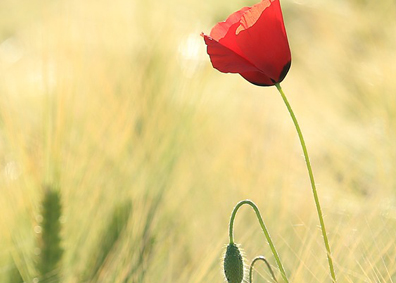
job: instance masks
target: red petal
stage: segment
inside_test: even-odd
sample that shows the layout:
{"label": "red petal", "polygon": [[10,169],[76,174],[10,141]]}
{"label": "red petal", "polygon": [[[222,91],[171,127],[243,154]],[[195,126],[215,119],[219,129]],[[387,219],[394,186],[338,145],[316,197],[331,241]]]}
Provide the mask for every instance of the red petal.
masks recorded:
{"label": "red petal", "polygon": [[254,84],[262,86],[267,86],[272,85],[283,80],[287,73],[290,67],[291,57],[285,29],[279,0],[263,0],[252,7],[246,7],[230,15],[225,22],[218,23],[211,31],[211,37],[203,35],[213,67],[222,72],[228,73],[240,73],[245,79]]}
{"label": "red petal", "polygon": [[207,46],[207,53],[209,54],[213,67],[222,72],[229,73],[254,72],[258,72],[259,71],[256,66],[255,66],[232,50],[224,46],[212,38],[205,35],[203,35],[205,42]]}
{"label": "red petal", "polygon": [[240,20],[244,13],[245,12],[251,8],[249,7],[245,7],[240,10],[232,14],[223,22],[221,22],[215,25],[212,29],[210,35],[210,37],[216,40],[217,41],[219,41],[224,38],[232,25],[237,24],[239,25]]}
{"label": "red petal", "polygon": [[219,42],[224,46],[238,54],[243,57],[242,53],[236,41],[236,30],[240,24],[240,20],[243,15],[246,11],[250,9],[250,7],[245,7],[240,10],[230,15],[226,20],[215,25],[211,30],[210,37]]}
{"label": "red petal", "polygon": [[236,42],[244,57],[275,82],[281,82],[289,69],[285,70],[285,66],[289,66],[291,60],[291,56],[280,5],[279,0],[265,0],[255,5],[244,13],[241,19],[240,24],[236,30]]}
{"label": "red petal", "polygon": [[263,74],[263,73],[255,71],[256,72],[246,72],[240,73],[241,76],[253,84],[260,86],[271,86],[275,84],[271,79]]}

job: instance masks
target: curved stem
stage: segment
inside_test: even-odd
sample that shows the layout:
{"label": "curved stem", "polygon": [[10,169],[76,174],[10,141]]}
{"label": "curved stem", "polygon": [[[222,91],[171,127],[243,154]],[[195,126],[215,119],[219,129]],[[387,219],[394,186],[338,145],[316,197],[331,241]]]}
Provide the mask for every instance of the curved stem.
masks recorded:
{"label": "curved stem", "polygon": [[313,194],[319,220],[324,241],[325,246],[327,253],[328,262],[332,279],[333,282],[337,282],[335,274],[331,252],[324,221],[322,212],[317,191],[314,179],[313,173],[310,162],[307,149],[305,143],[302,133],[295,115],[281,87],[279,83],[276,86],[288,110],[293,121],[295,127],[297,131],[298,135],[303,151],[307,168],[308,170],[310,180]]}
{"label": "curved stem", "polygon": [[252,277],[253,272],[253,268],[256,261],[260,260],[264,261],[274,281],[275,282],[279,282],[276,279],[276,278],[269,263],[264,256],[258,256],[254,258],[250,266],[249,271],[249,283],[253,283],[252,282],[253,275]]}
{"label": "curved stem", "polygon": [[259,211],[256,205],[250,200],[243,200],[238,203],[233,210],[230,220],[229,230],[229,234],[230,244],[234,244],[234,236],[233,229],[235,217],[238,210],[242,205],[246,204],[251,206],[255,212],[263,232],[265,236],[273,254],[278,266],[282,276],[285,282],[287,283],[289,282],[286,276],[286,273],[280,260],[279,256],[273,243],[270,235],[266,227]]}

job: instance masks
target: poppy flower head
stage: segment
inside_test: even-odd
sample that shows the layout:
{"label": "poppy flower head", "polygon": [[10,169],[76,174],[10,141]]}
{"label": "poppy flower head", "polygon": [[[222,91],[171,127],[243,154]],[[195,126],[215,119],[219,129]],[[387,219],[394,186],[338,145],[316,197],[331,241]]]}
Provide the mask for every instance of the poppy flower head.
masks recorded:
{"label": "poppy flower head", "polygon": [[207,52],[214,68],[225,73],[238,73],[247,80],[255,85],[264,86],[270,86],[280,82],[284,79],[291,65],[291,55],[279,0],[262,0],[261,2],[251,7],[245,7],[229,16],[224,22],[221,22],[214,26],[209,36],[202,34],[207,47]]}

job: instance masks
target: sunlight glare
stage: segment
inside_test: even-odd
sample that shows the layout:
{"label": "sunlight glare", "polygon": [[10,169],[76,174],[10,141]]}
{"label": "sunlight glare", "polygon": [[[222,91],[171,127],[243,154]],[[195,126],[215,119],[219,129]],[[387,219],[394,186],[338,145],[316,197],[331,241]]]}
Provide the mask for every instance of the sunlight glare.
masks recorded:
{"label": "sunlight glare", "polygon": [[191,33],[178,45],[179,62],[185,76],[192,77],[194,74],[207,58],[206,57],[205,46],[202,39],[197,31],[197,33]]}

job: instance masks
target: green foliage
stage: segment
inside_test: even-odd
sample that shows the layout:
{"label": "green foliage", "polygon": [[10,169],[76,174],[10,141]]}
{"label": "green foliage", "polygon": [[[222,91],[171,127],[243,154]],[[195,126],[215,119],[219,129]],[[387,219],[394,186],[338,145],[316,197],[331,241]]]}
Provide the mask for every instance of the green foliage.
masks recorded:
{"label": "green foliage", "polygon": [[23,283],[24,281],[19,270],[16,265],[14,261],[15,260],[10,260],[11,264],[12,264],[8,272],[8,277],[6,282],[11,283]]}

